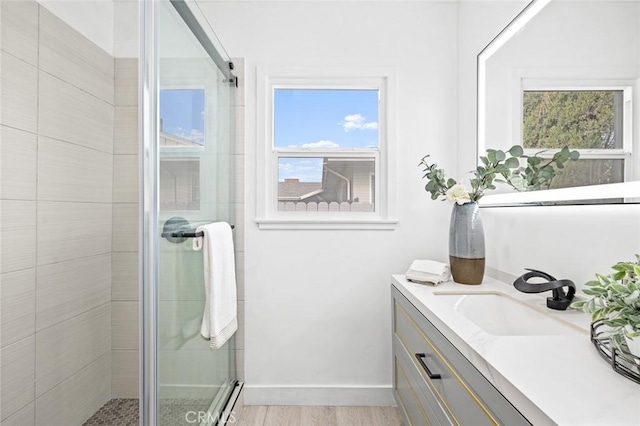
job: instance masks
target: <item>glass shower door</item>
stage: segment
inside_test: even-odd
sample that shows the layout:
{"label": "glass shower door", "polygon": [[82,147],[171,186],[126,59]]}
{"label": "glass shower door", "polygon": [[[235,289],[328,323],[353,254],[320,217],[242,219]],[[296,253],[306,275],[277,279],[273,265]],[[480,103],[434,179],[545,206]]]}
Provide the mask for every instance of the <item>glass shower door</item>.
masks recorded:
{"label": "glass shower door", "polygon": [[[158,4],[158,21],[159,103],[159,225],[161,232],[167,221],[188,230],[209,222],[224,221],[231,223],[231,175],[230,147],[232,143],[233,116],[230,99],[235,86],[223,74],[196,36],[190,22],[180,15],[173,2],[184,8],[186,3],[163,1]],[[208,341],[199,336],[205,303],[203,251],[193,251],[193,238],[174,240],[160,237],[158,245],[158,318],[157,322],[158,368],[158,407],[159,425],[214,425],[235,384],[235,337],[231,338],[220,350],[211,350]]]}

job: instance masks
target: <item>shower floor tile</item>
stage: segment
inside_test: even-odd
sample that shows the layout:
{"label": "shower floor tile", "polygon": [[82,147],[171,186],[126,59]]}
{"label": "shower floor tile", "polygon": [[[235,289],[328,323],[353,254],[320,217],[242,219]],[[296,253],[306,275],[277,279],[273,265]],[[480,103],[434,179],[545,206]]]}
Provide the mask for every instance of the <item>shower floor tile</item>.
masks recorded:
{"label": "shower floor tile", "polygon": [[[89,419],[82,426],[138,426],[139,422],[139,403],[138,399],[113,399],[108,402]],[[194,423],[188,415],[193,416],[202,411],[206,411],[210,404],[210,400],[190,399],[163,399],[159,401],[160,403],[159,411],[160,417],[160,424],[169,426],[191,425]]]}
{"label": "shower floor tile", "polygon": [[138,426],[139,406],[138,399],[113,399],[108,402],[90,418],[82,426]]}

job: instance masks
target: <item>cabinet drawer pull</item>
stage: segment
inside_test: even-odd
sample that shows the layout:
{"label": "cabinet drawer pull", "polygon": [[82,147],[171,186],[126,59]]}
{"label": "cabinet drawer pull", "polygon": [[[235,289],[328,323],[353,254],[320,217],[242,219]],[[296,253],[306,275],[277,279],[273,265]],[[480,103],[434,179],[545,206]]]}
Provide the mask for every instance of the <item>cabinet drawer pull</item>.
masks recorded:
{"label": "cabinet drawer pull", "polygon": [[415,356],[418,361],[430,379],[441,379],[441,375],[437,373],[432,373],[424,361],[423,359],[427,356],[423,353],[416,353]]}

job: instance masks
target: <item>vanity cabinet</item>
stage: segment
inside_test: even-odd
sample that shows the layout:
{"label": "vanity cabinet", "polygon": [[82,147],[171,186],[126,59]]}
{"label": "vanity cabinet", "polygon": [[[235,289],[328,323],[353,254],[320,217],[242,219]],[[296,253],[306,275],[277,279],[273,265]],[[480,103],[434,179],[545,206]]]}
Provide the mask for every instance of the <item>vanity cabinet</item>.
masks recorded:
{"label": "vanity cabinet", "polygon": [[414,426],[431,425],[509,425],[509,426],[530,424],[474,366],[392,285],[393,303],[393,349],[394,395],[405,424]]}

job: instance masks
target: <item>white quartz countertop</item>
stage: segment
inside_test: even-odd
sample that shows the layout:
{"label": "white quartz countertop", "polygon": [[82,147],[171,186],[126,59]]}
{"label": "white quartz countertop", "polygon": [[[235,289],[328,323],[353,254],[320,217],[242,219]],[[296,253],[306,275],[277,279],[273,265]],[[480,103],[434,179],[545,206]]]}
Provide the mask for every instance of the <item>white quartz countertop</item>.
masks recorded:
{"label": "white quartz countertop", "polygon": [[[403,275],[392,275],[392,283],[428,320],[432,322],[481,373],[534,425],[559,424],[557,425],[640,426],[640,385],[616,373],[607,362],[597,352],[589,338],[589,316],[576,310],[556,311],[546,308],[546,298],[551,292],[532,295],[519,292],[511,285],[487,277],[480,286],[464,285],[451,282],[430,286],[408,282]],[[489,334],[441,299],[433,292],[494,292],[504,293],[550,315],[572,323],[577,331],[568,335],[500,336]]]}

